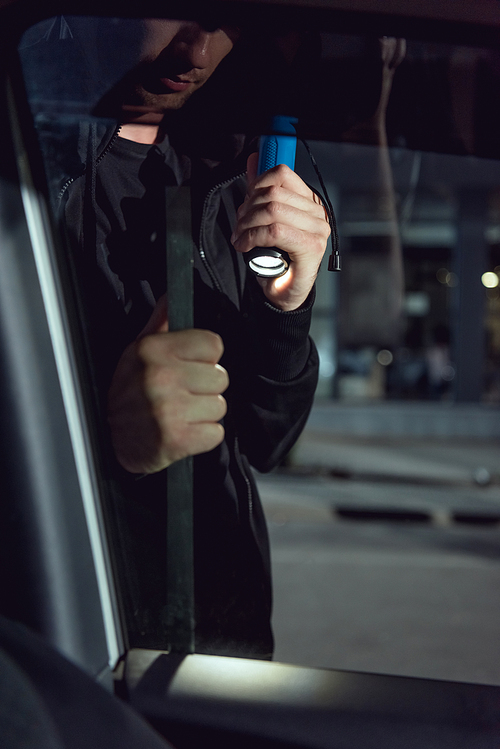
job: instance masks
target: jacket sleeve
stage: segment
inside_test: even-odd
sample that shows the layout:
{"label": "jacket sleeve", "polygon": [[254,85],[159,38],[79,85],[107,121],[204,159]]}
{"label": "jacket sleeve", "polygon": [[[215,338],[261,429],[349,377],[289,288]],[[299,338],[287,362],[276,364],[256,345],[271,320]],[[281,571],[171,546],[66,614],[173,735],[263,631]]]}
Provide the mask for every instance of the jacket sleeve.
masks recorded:
{"label": "jacket sleeve", "polygon": [[276,308],[267,301],[259,286],[255,283],[243,316],[247,322],[246,350],[243,356],[244,368],[241,379],[246,391],[239,393],[236,405],[238,413],[238,435],[242,451],[257,470],[264,472],[271,470],[284,458],[299,436],[306,422],[312,405],[318,377],[319,361],[315,345],[308,335],[314,298],[314,288],[303,307],[293,312],[284,312]]}

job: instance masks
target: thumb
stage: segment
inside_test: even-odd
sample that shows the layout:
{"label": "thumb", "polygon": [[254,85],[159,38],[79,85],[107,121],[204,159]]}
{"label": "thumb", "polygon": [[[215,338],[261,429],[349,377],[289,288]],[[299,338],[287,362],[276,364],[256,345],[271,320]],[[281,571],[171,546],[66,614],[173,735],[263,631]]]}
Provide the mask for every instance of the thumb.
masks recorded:
{"label": "thumb", "polygon": [[164,293],[158,300],[151,316],[148,322],[139,335],[138,340],[153,333],[168,332],[168,316],[167,297]]}
{"label": "thumb", "polygon": [[255,179],[257,177],[258,163],[259,156],[257,152],[254,152],[248,157],[247,162],[247,173],[248,183],[251,184]]}

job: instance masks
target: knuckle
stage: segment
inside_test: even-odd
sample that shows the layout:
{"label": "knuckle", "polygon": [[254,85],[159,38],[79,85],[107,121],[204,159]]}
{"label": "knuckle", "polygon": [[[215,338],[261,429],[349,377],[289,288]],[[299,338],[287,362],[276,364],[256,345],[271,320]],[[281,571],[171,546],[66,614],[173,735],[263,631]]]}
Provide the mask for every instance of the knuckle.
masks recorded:
{"label": "knuckle", "polygon": [[270,237],[273,241],[279,241],[283,236],[283,227],[280,223],[274,222],[268,226],[268,230]]}
{"label": "knuckle", "polygon": [[266,188],[265,196],[268,201],[272,202],[277,201],[281,193],[281,188],[278,184],[273,184]]}
{"label": "knuckle", "polygon": [[224,352],[224,346],[223,341],[220,335],[216,333],[210,331],[212,337],[214,353],[217,355],[217,359],[221,359],[220,358]]}
{"label": "knuckle", "polygon": [[216,424],[216,428],[215,432],[217,441],[217,444],[221,444],[224,439],[225,435],[225,431],[224,427],[220,424]]}
{"label": "knuckle", "polygon": [[204,397],[203,406],[203,416],[202,421],[207,424],[215,424],[223,418],[227,412],[227,405],[225,399],[220,395],[212,395]]}
{"label": "knuckle", "polygon": [[248,249],[259,244],[259,237],[261,233],[260,227],[251,227],[244,233],[245,245]]}
{"label": "knuckle", "polygon": [[227,413],[227,402],[225,398],[221,395],[219,395],[218,397],[217,395],[220,416],[218,417],[219,419],[224,417]]}
{"label": "knuckle", "polygon": [[199,351],[201,360],[213,362],[217,362],[221,357],[224,351],[224,347],[222,339],[218,334],[211,331],[203,330],[199,330],[200,336],[199,343],[200,347]]}
{"label": "knuckle", "polygon": [[179,350],[180,359],[185,357],[190,360],[211,361],[217,361],[222,355],[224,349],[222,339],[218,334],[208,330],[200,329],[191,329],[186,331],[182,331],[179,335],[182,336],[182,346]]}
{"label": "knuckle", "polygon": [[275,200],[271,200],[267,203],[266,210],[267,214],[272,217],[280,214],[282,210],[282,204]]}
{"label": "knuckle", "polygon": [[290,170],[285,164],[278,164],[275,168],[277,176],[281,178],[285,177]]}
{"label": "knuckle", "polygon": [[220,394],[228,387],[229,382],[229,378],[226,370],[218,364],[215,364],[215,372],[213,378],[214,385]]}
{"label": "knuckle", "polygon": [[322,220],[320,224],[320,231],[321,235],[325,237],[326,239],[330,236],[331,232],[331,227],[329,222],[325,220]]}
{"label": "knuckle", "polygon": [[191,454],[193,455],[209,451],[217,446],[223,441],[225,433],[224,428],[218,423],[203,423],[188,427],[183,433],[179,441],[182,446],[183,451],[186,455]]}
{"label": "knuckle", "polygon": [[320,243],[324,250],[325,249],[326,249],[328,241],[330,234],[329,230],[328,232],[327,232],[321,236],[319,238]]}
{"label": "knuckle", "polygon": [[228,373],[224,368],[220,367],[220,388],[221,392],[224,392],[229,386],[229,377]]}
{"label": "knuckle", "polygon": [[318,255],[323,255],[325,251],[326,247],[326,238],[322,236],[316,235],[314,238],[313,249],[314,253]]}
{"label": "knuckle", "polygon": [[210,436],[209,438],[211,447],[215,447],[220,444],[221,444],[224,439],[225,433],[224,427],[220,423],[215,423],[209,426],[211,427],[209,430]]}

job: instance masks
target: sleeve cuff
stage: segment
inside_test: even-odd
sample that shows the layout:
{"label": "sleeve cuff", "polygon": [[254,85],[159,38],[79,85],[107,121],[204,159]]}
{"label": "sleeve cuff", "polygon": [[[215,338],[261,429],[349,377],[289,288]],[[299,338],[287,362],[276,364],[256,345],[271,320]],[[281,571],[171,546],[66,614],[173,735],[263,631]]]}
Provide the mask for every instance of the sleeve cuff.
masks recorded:
{"label": "sleeve cuff", "polygon": [[309,334],[313,305],[315,297],[315,288],[313,287],[306,301],[299,309],[289,312],[285,312],[273,306],[262,293],[262,302],[256,304],[254,309],[257,335],[257,358],[259,374],[276,381],[289,381],[299,376],[304,369],[309,357],[311,349]]}

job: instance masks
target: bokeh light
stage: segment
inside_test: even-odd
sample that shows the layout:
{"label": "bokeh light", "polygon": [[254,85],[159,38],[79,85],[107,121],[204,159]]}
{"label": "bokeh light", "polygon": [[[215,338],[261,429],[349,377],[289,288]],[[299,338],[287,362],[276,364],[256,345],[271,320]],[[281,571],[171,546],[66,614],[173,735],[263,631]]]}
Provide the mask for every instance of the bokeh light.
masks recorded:
{"label": "bokeh light", "polygon": [[498,275],[494,272],[485,272],[481,277],[482,284],[489,289],[496,288],[499,284],[499,279]]}

